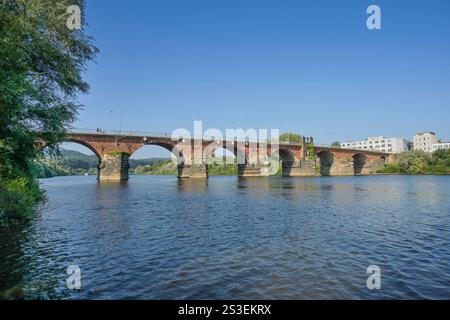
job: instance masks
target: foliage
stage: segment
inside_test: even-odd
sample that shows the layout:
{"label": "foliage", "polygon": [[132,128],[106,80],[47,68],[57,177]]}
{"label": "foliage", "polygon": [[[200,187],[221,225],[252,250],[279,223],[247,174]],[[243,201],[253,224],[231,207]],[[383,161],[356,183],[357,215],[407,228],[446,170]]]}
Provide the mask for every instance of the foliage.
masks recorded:
{"label": "foliage", "polygon": [[336,142],[332,142],[331,145],[331,146],[336,148],[340,148],[341,144],[340,141],[334,141]]}
{"label": "foliage", "polygon": [[228,157],[228,158],[224,156],[225,157],[218,158],[220,157],[210,157],[207,162],[208,166],[208,175],[212,176],[227,175],[237,175],[237,159]]}
{"label": "foliage", "polygon": [[317,175],[320,175],[321,174],[321,170],[320,161],[316,161],[315,171]]}
{"label": "foliage", "polygon": [[[177,165],[170,160],[156,160],[151,164],[142,166],[138,166],[134,171],[134,174],[139,175],[143,174],[156,175],[177,175]],[[220,159],[216,157],[210,157],[207,162],[208,168],[208,174],[212,176],[223,175],[237,175],[237,168],[236,159],[232,159],[228,158],[226,163],[226,159]]]}
{"label": "foliage", "polygon": [[32,171],[35,178],[48,178],[56,176],[74,175],[75,173],[71,170],[66,167],[61,165],[59,161],[49,160],[44,158],[44,159],[35,160],[32,166]]}
{"label": "foliage", "polygon": [[301,135],[296,133],[282,133],[279,137],[280,144],[281,143],[290,143],[301,144],[303,143],[303,139]]}
{"label": "foliage", "polygon": [[129,162],[130,166],[130,170],[134,170],[136,168],[140,166],[153,165],[155,162],[160,161],[166,161],[170,159],[164,158],[148,158],[146,159],[130,159]]}
{"label": "foliage", "polygon": [[398,163],[385,165],[385,168],[379,172],[382,173],[388,173],[411,174],[413,175],[418,174],[450,174],[450,149],[445,150],[440,150],[436,151],[432,154],[426,153],[422,151],[412,151],[403,153],[399,155]]}
{"label": "foliage", "polygon": [[145,174],[154,175],[176,175],[177,173],[177,164],[172,162],[171,160],[156,160],[150,165],[138,166],[138,167],[134,169],[134,174],[139,175]]}
{"label": "foliage", "polygon": [[431,162],[431,156],[425,152],[419,151],[415,151],[402,154],[399,160],[399,167],[402,173],[412,174],[416,174],[425,173],[426,169],[427,169]]}
{"label": "foliage", "polygon": [[98,164],[98,160],[97,156],[93,155],[87,155],[77,151],[71,150],[67,150],[61,149],[59,155],[55,157],[49,157],[49,161],[53,161],[59,163],[63,167],[71,169],[80,170],[84,170],[86,171],[92,168],[97,168]]}
{"label": "foliage", "polygon": [[43,194],[34,179],[17,174],[16,178],[10,178],[6,180],[0,180],[0,228],[8,227],[9,226],[25,220],[32,216],[36,208],[38,202],[43,199]]}
{"label": "foliage", "polygon": [[[283,170],[282,161],[279,161],[278,169],[275,175],[276,176],[282,176],[283,174]],[[272,165],[271,163],[268,165]]]}
{"label": "foliage", "polygon": [[312,143],[307,146],[308,149],[309,159],[315,159],[316,157],[314,143],[313,145]]}
{"label": "foliage", "polygon": [[396,173],[400,173],[400,165],[396,163],[394,164],[386,164],[384,169],[381,170],[380,173],[389,173],[391,174]]}
{"label": "foliage", "polygon": [[130,154],[126,152],[112,152],[107,154],[110,156],[117,157],[128,156],[129,158]]}
{"label": "foliage", "polygon": [[78,5],[83,12],[84,0],[0,0],[0,185],[2,194],[0,200],[0,224],[7,225],[11,222],[30,216],[38,201],[42,199],[33,170],[34,160],[38,158],[44,141],[50,153],[56,153],[58,144],[66,133],[66,128],[72,124],[80,107],[76,101],[77,94],[88,92],[89,86],[81,77],[87,62],[95,57],[98,50],[91,44],[91,39],[85,35],[83,30],[69,30],[65,24],[69,15],[66,12],[68,5]]}

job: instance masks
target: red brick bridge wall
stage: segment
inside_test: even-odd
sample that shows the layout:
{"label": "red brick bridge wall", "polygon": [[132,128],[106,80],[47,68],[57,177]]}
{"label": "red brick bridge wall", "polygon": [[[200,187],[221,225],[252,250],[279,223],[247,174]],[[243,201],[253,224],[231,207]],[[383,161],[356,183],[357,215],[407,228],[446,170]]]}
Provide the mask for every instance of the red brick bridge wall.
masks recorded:
{"label": "red brick bridge wall", "polygon": [[[174,152],[179,159],[178,177],[208,177],[206,161],[208,157],[212,155],[217,148],[224,148],[234,153],[236,157],[244,161],[238,165],[239,176],[269,176],[269,165],[258,161],[259,157],[266,155],[270,157],[274,152],[278,151],[282,165],[282,173],[286,176],[311,176],[316,175],[316,164],[320,164],[320,175],[340,175],[371,174],[383,167],[385,162],[389,160],[389,154],[369,151],[363,151],[335,148],[315,147],[314,154],[309,154],[308,148],[304,148],[302,145],[280,144],[277,149],[270,145],[264,146],[250,142],[217,142],[194,140],[185,141],[181,138],[177,141],[172,141],[171,137],[153,137],[104,134],[71,133],[66,140],[86,146],[96,154],[99,160],[99,180],[128,180],[129,157],[144,145],[158,145]],[[174,149],[175,145],[179,149]]]}

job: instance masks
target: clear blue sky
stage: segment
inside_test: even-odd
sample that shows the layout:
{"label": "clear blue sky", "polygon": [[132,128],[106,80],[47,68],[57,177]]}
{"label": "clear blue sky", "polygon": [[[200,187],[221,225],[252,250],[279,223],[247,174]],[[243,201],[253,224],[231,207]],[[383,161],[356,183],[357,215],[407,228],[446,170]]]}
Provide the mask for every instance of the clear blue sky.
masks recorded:
{"label": "clear blue sky", "polygon": [[[89,64],[85,79],[91,84],[91,94],[79,98],[84,106],[76,126],[82,128],[106,128],[119,129],[119,113],[122,113],[122,129],[155,132],[169,132],[180,127],[192,129],[194,120],[202,120],[206,128],[276,128],[314,136],[318,143],[361,139],[380,135],[410,139],[415,132],[433,130],[444,140],[450,140],[450,1],[337,1],[193,0],[127,1],[87,0],[87,32],[95,38],[95,43],[101,51],[95,64]],[[380,5],[382,13],[382,30],[367,30],[366,25],[366,8],[371,4]]]}

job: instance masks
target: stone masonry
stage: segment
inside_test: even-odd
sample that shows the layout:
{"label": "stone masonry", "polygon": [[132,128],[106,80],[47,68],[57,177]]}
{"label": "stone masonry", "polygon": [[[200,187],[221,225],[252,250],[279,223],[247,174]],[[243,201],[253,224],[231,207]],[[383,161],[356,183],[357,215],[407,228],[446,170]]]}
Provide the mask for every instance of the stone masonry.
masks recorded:
{"label": "stone masonry", "polygon": [[[343,175],[359,175],[372,174],[383,168],[385,163],[391,163],[396,161],[395,157],[386,153],[346,149],[330,147],[314,147],[312,138],[308,138],[301,144],[280,144],[277,151],[270,145],[263,147],[257,143],[242,142],[232,141],[230,146],[230,142],[214,142],[213,146],[210,141],[181,139],[174,141],[169,137],[161,137],[126,135],[118,135],[98,133],[73,133],[68,136],[68,141],[81,144],[92,150],[97,156],[99,160],[99,170],[98,177],[99,181],[120,181],[128,179],[129,157],[137,150],[145,145],[158,145],[169,150],[179,158],[178,165],[178,178],[208,178],[208,167],[206,163],[207,153],[214,152],[215,148],[222,148],[230,150],[240,159],[245,159],[238,166],[238,175],[242,177],[263,177],[269,175],[269,165],[258,160],[262,157],[268,157],[278,151],[281,162],[283,176],[316,176],[316,166],[320,166],[320,175],[330,176]],[[185,152],[189,149],[183,148],[183,143],[189,148],[191,152]]]}

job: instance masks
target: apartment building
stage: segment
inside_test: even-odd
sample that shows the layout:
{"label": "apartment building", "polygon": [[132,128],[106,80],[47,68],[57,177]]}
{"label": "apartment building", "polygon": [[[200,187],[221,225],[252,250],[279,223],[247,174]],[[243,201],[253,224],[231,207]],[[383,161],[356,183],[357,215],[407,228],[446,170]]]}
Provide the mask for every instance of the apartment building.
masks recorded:
{"label": "apartment building", "polygon": [[422,132],[420,133],[416,133],[413,138],[413,146],[414,150],[419,150],[427,152],[433,152],[432,147],[432,145],[440,143],[439,142],[437,136],[434,132]]}
{"label": "apartment building", "polygon": [[400,153],[408,151],[410,147],[410,142],[402,138],[386,138],[382,136],[377,137],[371,137],[365,140],[357,141],[352,141],[341,143],[341,147],[344,148],[363,150],[372,150],[384,152],[389,153]]}
{"label": "apartment building", "polygon": [[438,143],[434,144],[431,146],[432,152],[439,150],[441,150],[450,149],[450,142],[445,142],[447,143]]}

